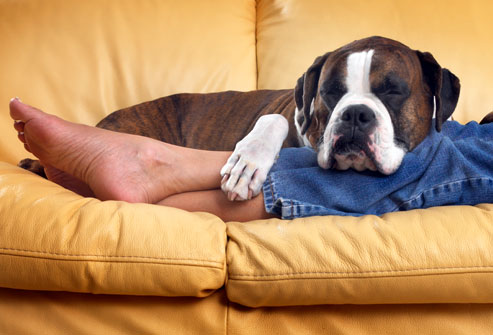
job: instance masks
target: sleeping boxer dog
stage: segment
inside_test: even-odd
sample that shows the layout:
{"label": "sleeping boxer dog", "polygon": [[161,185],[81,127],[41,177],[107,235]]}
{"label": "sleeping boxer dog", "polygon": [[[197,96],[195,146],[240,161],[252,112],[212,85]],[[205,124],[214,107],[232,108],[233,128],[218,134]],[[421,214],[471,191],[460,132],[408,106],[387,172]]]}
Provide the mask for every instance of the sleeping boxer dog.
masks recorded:
{"label": "sleeping boxer dog", "polygon": [[[417,146],[428,135],[435,112],[435,130],[440,131],[443,122],[451,116],[458,101],[460,86],[458,78],[448,70],[441,67],[430,53],[413,50],[396,41],[380,37],[372,37],[356,41],[319,57],[298,80],[294,90],[264,90],[249,92],[226,92],[206,94],[180,94],[162,98],[117,111],[104,118],[97,126],[106,129],[145,136],[178,145],[201,149],[234,151],[221,172],[223,176],[222,188],[231,200],[247,200],[259,193],[269,171],[282,147],[310,146],[317,151],[318,164],[323,168],[373,170],[389,175],[397,170],[405,154]],[[24,165],[33,163],[24,161]]]}

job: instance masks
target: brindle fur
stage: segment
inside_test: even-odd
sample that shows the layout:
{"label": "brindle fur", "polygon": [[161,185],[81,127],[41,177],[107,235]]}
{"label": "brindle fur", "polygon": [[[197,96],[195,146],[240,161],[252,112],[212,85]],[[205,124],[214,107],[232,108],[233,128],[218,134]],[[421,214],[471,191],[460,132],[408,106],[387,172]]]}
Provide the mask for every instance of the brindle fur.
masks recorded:
{"label": "brindle fur", "polygon": [[[268,114],[280,114],[292,121],[294,110],[293,90],[260,90],[249,92],[237,92],[233,91],[205,94],[178,94],[144,103],[117,111],[109,115],[98,123],[97,127],[115,131],[149,137],[172,144],[198,149],[230,151],[234,150],[235,144],[249,133],[260,116]],[[291,132],[286,142],[286,146],[298,146],[296,132]]]}

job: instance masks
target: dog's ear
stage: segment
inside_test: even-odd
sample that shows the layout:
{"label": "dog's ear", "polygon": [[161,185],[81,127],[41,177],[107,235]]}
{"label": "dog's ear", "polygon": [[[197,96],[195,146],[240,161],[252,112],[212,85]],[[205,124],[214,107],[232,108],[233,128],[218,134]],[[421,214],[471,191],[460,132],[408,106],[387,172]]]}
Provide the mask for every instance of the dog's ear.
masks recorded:
{"label": "dog's ear", "polygon": [[454,74],[447,69],[441,67],[435,59],[430,53],[417,51],[417,54],[420,61],[424,78],[435,98],[436,116],[436,130],[441,132],[441,126],[452,114],[456,107],[460,92],[460,81]]}
{"label": "dog's ear", "polygon": [[310,110],[312,101],[316,95],[320,74],[322,67],[330,53],[326,53],[325,55],[317,57],[314,62],[302,76],[298,80],[294,92],[296,105],[300,113],[298,113],[296,123],[301,126],[301,135],[305,134],[311,122]]}

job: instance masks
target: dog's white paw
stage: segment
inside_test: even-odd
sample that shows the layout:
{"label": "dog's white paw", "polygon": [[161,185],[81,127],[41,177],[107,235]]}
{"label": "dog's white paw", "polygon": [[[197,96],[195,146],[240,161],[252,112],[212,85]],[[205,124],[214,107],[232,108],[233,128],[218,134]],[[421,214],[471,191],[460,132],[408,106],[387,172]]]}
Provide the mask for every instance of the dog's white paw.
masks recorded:
{"label": "dog's white paw", "polygon": [[223,176],[221,187],[231,201],[238,200],[248,200],[259,194],[261,190],[268,173],[275,160],[269,157],[273,154],[260,143],[253,141],[246,146],[242,146],[240,141],[235,150],[221,170],[221,176]]}
{"label": "dog's white paw", "polygon": [[287,121],[282,115],[275,114],[261,116],[252,131],[244,138],[236,144],[235,150],[221,170],[221,176],[223,176],[221,187],[231,201],[238,200],[247,200],[259,194],[270,170],[279,152],[283,142],[287,135],[289,126]]}

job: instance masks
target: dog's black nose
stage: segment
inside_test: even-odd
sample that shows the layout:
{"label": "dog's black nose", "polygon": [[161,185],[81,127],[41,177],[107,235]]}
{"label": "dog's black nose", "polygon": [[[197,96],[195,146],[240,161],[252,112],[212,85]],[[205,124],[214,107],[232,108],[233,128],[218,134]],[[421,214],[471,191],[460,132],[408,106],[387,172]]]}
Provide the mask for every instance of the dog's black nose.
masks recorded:
{"label": "dog's black nose", "polygon": [[370,108],[365,105],[352,105],[345,110],[342,115],[341,119],[346,127],[356,128],[362,131],[367,131],[375,125],[376,121],[376,117],[374,112]]}

